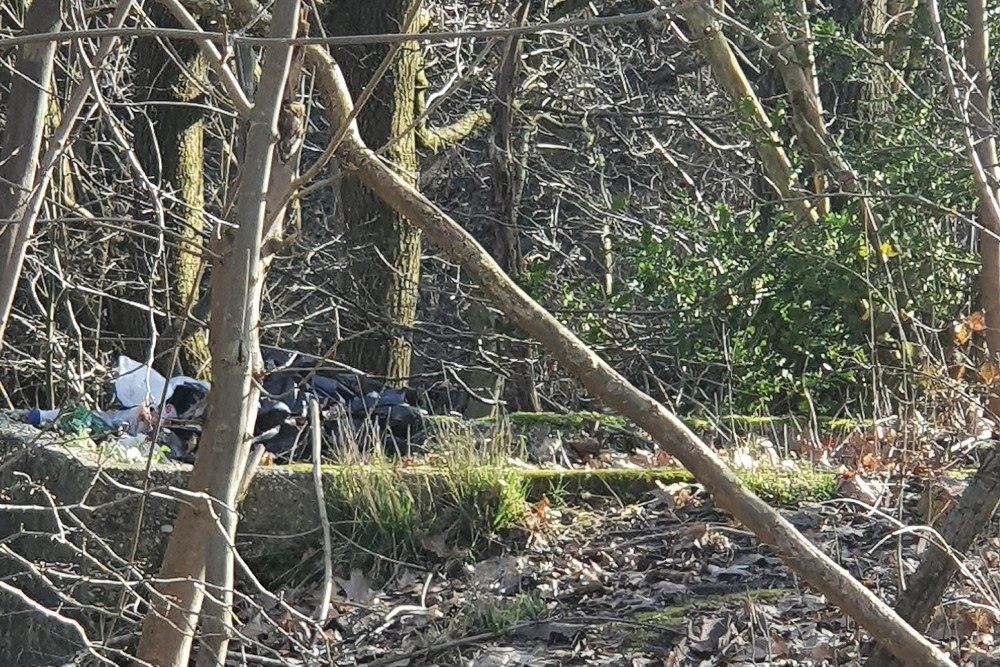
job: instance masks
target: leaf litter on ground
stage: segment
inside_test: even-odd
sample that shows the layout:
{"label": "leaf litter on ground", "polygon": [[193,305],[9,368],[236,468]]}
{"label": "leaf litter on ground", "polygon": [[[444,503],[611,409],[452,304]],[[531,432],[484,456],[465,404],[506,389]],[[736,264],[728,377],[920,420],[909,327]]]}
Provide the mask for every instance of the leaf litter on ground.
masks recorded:
{"label": "leaf litter on ground", "polygon": [[[378,587],[357,570],[336,581],[341,589],[322,632],[296,634],[293,622],[256,641],[290,658],[295,648],[302,664],[371,665],[582,665],[589,666],[800,665],[862,665],[871,639],[850,620],[803,584],[767,546],[712,504],[710,496],[697,484],[661,484],[642,504],[625,505],[593,499],[591,507],[560,507],[545,499],[528,508],[523,530],[510,532],[483,559],[460,562],[465,554],[429,539],[426,567],[399,565],[391,577]],[[902,457],[894,458],[903,429],[896,426],[855,430],[836,443],[828,438],[828,460],[838,459],[845,472],[840,488],[845,503],[808,503],[781,511],[799,530],[869,587],[891,600],[903,575],[914,571],[922,544],[920,534],[896,529],[925,522],[920,500],[927,480],[915,474],[900,476]],[[955,581],[928,634],[960,661],[1000,659],[994,639],[1000,627],[997,603],[1000,532],[994,523],[963,563],[968,574]],[[318,585],[299,588],[284,599],[307,615],[314,607]],[[920,464],[923,473],[942,468],[936,442],[928,438]],[[880,500],[899,500],[898,512],[890,516],[875,509]]]}

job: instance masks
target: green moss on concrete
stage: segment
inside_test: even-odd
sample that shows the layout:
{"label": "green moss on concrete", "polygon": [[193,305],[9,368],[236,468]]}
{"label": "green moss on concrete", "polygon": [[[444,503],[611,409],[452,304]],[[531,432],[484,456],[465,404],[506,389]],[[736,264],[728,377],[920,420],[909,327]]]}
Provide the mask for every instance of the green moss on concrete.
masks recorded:
{"label": "green moss on concrete", "polygon": [[[481,445],[456,447],[451,454],[433,459],[436,466],[404,466],[397,462],[324,466],[324,490],[329,516],[339,538],[335,542],[353,550],[345,559],[368,558],[384,563],[378,556],[417,558],[438,557],[438,552],[473,550],[496,532],[519,524],[527,501],[559,497],[568,504],[588,504],[595,496],[628,503],[642,500],[660,484],[691,481],[689,472],[679,469],[544,470],[508,468],[502,456],[484,456]],[[58,446],[50,441],[0,478],[16,503],[21,499],[18,472],[50,487],[60,503],[71,504],[86,498],[89,505],[102,508],[87,514],[88,526],[121,553],[129,553],[144,481],[145,463],[128,464],[102,461],[93,451]],[[313,553],[321,543],[319,512],[309,464],[262,467],[241,504],[238,546],[247,559],[273,558],[284,567],[304,553]],[[837,477],[803,469],[738,473],[753,490],[774,504],[793,505],[805,500],[822,500],[832,496]],[[145,506],[138,556],[158,563],[177,505],[160,493],[150,496]],[[508,424],[529,432],[540,424],[590,428],[596,423],[619,425],[621,420],[596,413],[557,416],[518,415]],[[190,466],[169,463],[153,465],[151,486],[159,490],[186,487]],[[13,423],[7,425],[10,451],[29,448],[38,431]],[[38,517],[27,515],[15,518],[30,527]],[[457,419],[446,426],[455,433],[462,423]]]}
{"label": "green moss on concrete", "polygon": [[[448,416],[429,416],[429,441],[433,447],[446,449],[456,443],[462,446],[478,441],[500,441],[504,443],[518,443],[540,437],[550,428],[560,431],[565,436],[581,432],[592,432],[600,439],[619,437],[634,429],[631,423],[619,416],[587,411],[566,413],[541,412],[537,413],[515,412],[501,418],[487,417],[469,420]],[[804,427],[811,422],[807,417],[791,415],[778,416],[732,415],[713,417],[691,415],[680,418],[691,430],[709,438],[720,428],[733,431],[738,435],[767,434],[770,430],[799,426]],[[824,417],[816,420],[821,431],[842,434],[871,423],[849,419]]]}
{"label": "green moss on concrete", "polygon": [[[338,559],[366,568],[377,567],[380,561],[373,553],[399,560],[437,558],[441,548],[473,552],[498,531],[519,525],[527,502],[535,502],[544,497],[555,498],[568,505],[583,504],[602,498],[628,504],[641,501],[660,484],[694,481],[689,471],[678,468],[577,470],[524,469],[493,465],[403,466],[395,463],[324,465],[324,490],[328,512],[337,535]],[[801,502],[829,499],[835,488],[836,476],[799,469],[783,469],[737,473],[753,491],[775,505],[794,506]],[[316,500],[305,498],[300,508],[290,502],[280,511],[284,514],[312,511]],[[290,466],[308,473],[310,466]],[[288,570],[288,563],[278,559],[279,566]],[[429,553],[427,540],[435,544]]]}
{"label": "green moss on concrete", "polygon": [[851,431],[856,428],[864,428],[872,426],[875,422],[872,420],[859,420],[843,418],[827,418],[818,420],[822,428],[828,431],[841,433]]}
{"label": "green moss on concrete", "polygon": [[[520,471],[527,483],[527,496],[530,501],[546,495],[559,497],[568,504],[594,496],[614,498],[625,503],[638,502],[657,488],[657,483],[668,485],[678,482],[694,482],[692,475],[682,468],[651,468],[643,469],[557,470],[541,469]],[[750,471],[736,471],[737,476],[755,493],[770,503],[781,506],[796,506],[801,503],[829,500],[836,496],[836,474],[820,472],[803,466],[790,469],[763,468]]]}
{"label": "green moss on concrete", "polygon": [[402,466],[396,462],[370,464],[345,464],[323,467],[323,487],[325,502],[337,545],[337,560],[370,572],[397,560],[438,558],[476,551],[498,532],[520,524],[526,507],[525,485],[518,471],[491,465]]}
{"label": "green moss on concrete", "polygon": [[682,420],[688,428],[697,433],[704,433],[712,429],[712,422],[706,418],[696,417],[683,417]]}
{"label": "green moss on concrete", "polygon": [[567,429],[590,429],[595,422],[599,425],[622,427],[628,426],[628,422],[622,417],[595,412],[580,411],[582,412],[561,413],[543,412],[534,413],[520,412],[511,413],[507,416],[513,428],[520,426],[548,425],[556,428]]}
{"label": "green moss on concrete", "polygon": [[[748,434],[757,432],[767,428],[805,426],[811,423],[811,419],[805,416],[796,415],[763,416],[757,415],[725,415],[715,418],[706,418],[694,417],[689,419],[698,422],[702,430],[708,430],[717,424],[736,430],[738,434]],[[820,417],[815,420],[821,431],[838,432],[849,431],[858,427],[870,425],[870,421],[828,417]]]}
{"label": "green moss on concrete", "polygon": [[[544,497],[555,498],[568,505],[583,504],[602,498],[628,504],[641,501],[660,484],[694,481],[689,471],[678,468],[576,470],[524,469],[493,465],[404,466],[397,463],[327,465],[323,467],[325,500],[335,537],[338,561],[377,572],[382,564],[391,566],[394,561],[445,557],[441,549],[455,556],[474,553],[499,531],[521,525],[527,502],[535,502]],[[748,487],[772,505],[795,507],[802,502],[827,500],[835,496],[836,475],[803,468],[736,471]],[[260,478],[251,487],[251,494],[273,495],[280,503],[247,502],[243,506],[251,525],[260,525],[268,519],[260,512],[273,512],[272,521],[290,531],[303,529],[303,516],[318,519],[308,465],[283,466],[298,473],[300,490],[293,494],[280,492],[281,483],[271,475]],[[308,567],[301,562],[303,549],[263,550],[267,560],[260,561],[260,576],[267,580],[318,573],[318,532],[311,541],[313,560]]]}
{"label": "green moss on concrete", "polygon": [[723,424],[734,427],[738,427],[753,428],[763,426],[782,426],[794,423],[794,420],[788,416],[733,415],[718,416],[717,422]]}

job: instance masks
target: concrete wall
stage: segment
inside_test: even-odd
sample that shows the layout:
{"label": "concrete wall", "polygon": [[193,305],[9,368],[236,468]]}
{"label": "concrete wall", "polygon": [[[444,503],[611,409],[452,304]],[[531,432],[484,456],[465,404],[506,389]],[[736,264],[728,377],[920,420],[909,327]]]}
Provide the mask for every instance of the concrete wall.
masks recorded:
{"label": "concrete wall", "polygon": [[[0,578],[51,611],[62,607],[59,597],[19,558],[77,575],[106,578],[126,569],[143,495],[145,465],[102,462],[95,453],[57,445],[52,438],[0,414]],[[261,469],[242,504],[238,542],[242,556],[251,558],[305,550],[310,544],[320,544],[319,519],[312,479],[307,470],[274,467]],[[60,665],[81,648],[76,630],[30,609],[8,591],[0,590],[0,666]],[[153,466],[138,536],[137,561],[145,571],[155,573],[175,517],[177,502],[173,489],[185,489],[190,466],[168,463]],[[51,575],[51,579],[81,601],[116,607],[111,588]],[[93,638],[99,638],[111,619],[95,613],[81,613],[68,607],[61,613],[78,621]],[[107,564],[112,570],[103,573],[97,563]],[[129,624],[118,624],[118,632],[127,629]],[[57,519],[53,504],[59,507]]]}

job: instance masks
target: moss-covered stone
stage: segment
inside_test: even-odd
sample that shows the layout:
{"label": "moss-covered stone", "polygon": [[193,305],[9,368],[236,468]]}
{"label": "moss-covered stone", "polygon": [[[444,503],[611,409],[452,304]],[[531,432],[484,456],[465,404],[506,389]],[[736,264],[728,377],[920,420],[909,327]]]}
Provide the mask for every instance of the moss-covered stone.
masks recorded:
{"label": "moss-covered stone", "polygon": [[512,425],[528,426],[538,424],[543,424],[558,428],[574,429],[589,428],[598,425],[624,427],[629,423],[624,419],[617,416],[594,412],[583,411],[581,412],[562,413],[542,412],[535,413],[525,412],[517,412],[509,414],[508,418]]}
{"label": "moss-covered stone", "polygon": [[[636,430],[632,424],[619,416],[590,411],[566,413],[541,412],[537,413],[516,412],[506,415],[500,420],[494,417],[484,417],[468,420],[450,416],[432,416],[428,418],[432,434],[458,434],[477,435],[482,438],[498,431],[507,431],[515,436],[524,435],[540,426],[571,432],[585,431],[595,433],[604,430],[615,432]],[[805,428],[812,422],[808,417],[792,415],[776,416],[736,415],[726,415],[715,417],[690,415],[680,417],[684,423],[695,432],[709,437],[714,433],[724,431],[740,436],[757,435],[766,435],[778,429]],[[830,417],[819,417],[815,422],[821,431],[839,434],[870,426],[872,421]]]}
{"label": "moss-covered stone", "polygon": [[756,494],[769,503],[779,506],[793,507],[805,502],[820,502],[830,500],[836,497],[838,476],[830,472],[818,471],[807,465],[799,465],[792,468],[773,468],[763,467],[750,470],[742,470],[736,471],[737,476]]}
{"label": "moss-covered stone", "polygon": [[[520,471],[527,483],[527,497],[533,501],[544,495],[556,495],[569,505],[595,496],[612,498],[625,503],[637,502],[658,488],[658,484],[668,485],[678,482],[695,482],[693,476],[682,468],[656,468],[628,469],[571,470],[555,470],[541,469]],[[835,497],[837,478],[836,474],[817,471],[805,466],[788,469],[761,469],[736,471],[737,476],[755,493],[767,501],[779,506],[795,506],[801,503],[829,500]]]}
{"label": "moss-covered stone", "polygon": [[[713,419],[692,417],[685,420],[693,430],[702,431],[709,431],[718,426],[733,430],[739,435],[748,435],[764,433],[773,429],[791,427],[807,427],[811,422],[811,418],[795,415],[768,416],[750,415],[723,415]],[[859,427],[867,426],[871,424],[870,420],[855,420],[842,418],[820,417],[815,420],[820,430],[828,432],[843,433]],[[691,425],[697,423],[697,428]]]}
{"label": "moss-covered stone", "polygon": [[[549,412],[529,413],[517,412],[506,415],[501,421],[491,416],[470,420],[447,416],[434,416],[429,418],[430,440],[443,446],[455,440],[480,443],[499,439],[506,443],[522,444],[543,436],[551,430],[559,431],[564,438],[585,435],[596,438],[602,445],[620,449],[649,445],[643,433],[621,417],[597,412],[583,411],[562,414]],[[727,415],[711,418],[694,415],[682,417],[682,421],[694,432],[709,440],[713,440],[722,433],[739,437],[754,436],[773,437],[775,433],[788,429],[805,428],[810,419],[798,416]],[[821,431],[841,435],[871,423],[841,418],[820,418],[816,420]]]}

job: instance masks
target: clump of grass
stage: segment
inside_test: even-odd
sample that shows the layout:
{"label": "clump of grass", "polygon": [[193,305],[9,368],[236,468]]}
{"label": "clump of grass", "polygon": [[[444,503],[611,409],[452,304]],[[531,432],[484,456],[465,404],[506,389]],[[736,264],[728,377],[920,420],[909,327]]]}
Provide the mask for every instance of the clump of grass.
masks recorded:
{"label": "clump of grass", "polygon": [[455,447],[462,449],[470,449],[475,448],[477,442],[483,438],[484,430],[475,423],[458,417],[450,416],[428,416],[428,436],[424,446],[431,459]]}
{"label": "clump of grass", "polygon": [[502,415],[474,420],[467,420],[449,417],[432,417],[433,426],[430,430],[428,449],[432,460],[442,459],[446,462],[462,462],[470,464],[499,463],[515,452],[510,421]]}
{"label": "clump of grass", "polygon": [[430,495],[420,487],[427,484],[427,479],[408,476],[404,477],[398,467],[381,463],[367,465],[352,463],[341,467],[327,476],[326,499],[331,526],[334,531],[337,560],[355,567],[376,566],[394,561],[404,560],[418,553],[421,536],[426,533],[433,518],[421,503],[421,499]]}
{"label": "clump of grass", "polygon": [[502,465],[506,458],[503,444],[486,445],[472,434],[456,428],[452,433],[438,433],[438,438],[448,435],[446,446],[441,442],[435,447],[433,467],[420,467],[387,458],[379,451],[359,455],[356,449],[345,453],[346,462],[328,471],[325,491],[331,525],[338,535],[338,561],[370,571],[387,571],[383,566],[409,560],[424,560],[429,556],[442,557],[442,546],[456,554],[476,552],[499,532],[518,525],[525,512],[527,487],[522,478]]}
{"label": "clump of grass", "polygon": [[535,595],[526,593],[520,593],[511,598],[476,599],[472,601],[472,610],[466,617],[466,631],[469,635],[485,632],[503,632],[511,630],[522,623],[544,618],[549,614],[547,605]]}
{"label": "clump of grass", "polygon": [[[504,439],[504,429],[498,424],[488,439],[461,426],[443,420],[437,426],[427,465],[414,465],[413,461],[387,457],[380,449],[362,452],[354,442],[346,441],[335,447],[337,464],[324,467],[324,490],[327,512],[334,535],[334,560],[338,568],[361,568],[371,579],[379,579],[403,562],[470,557],[479,554],[496,539],[497,534],[521,524],[527,507],[527,486],[522,477],[506,465],[509,448],[509,435]],[[319,550],[302,563],[302,552],[273,560],[276,567],[295,566],[297,582],[316,576],[321,569]],[[273,577],[276,573],[269,563],[266,568]]]}
{"label": "clump of grass", "polygon": [[447,491],[445,498],[460,517],[459,525],[470,530],[466,534],[474,547],[483,531],[493,533],[500,532],[519,525],[524,515],[526,503],[527,482],[514,471],[491,465],[468,467],[450,467],[445,469],[444,481]]}

